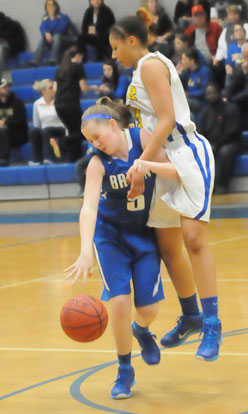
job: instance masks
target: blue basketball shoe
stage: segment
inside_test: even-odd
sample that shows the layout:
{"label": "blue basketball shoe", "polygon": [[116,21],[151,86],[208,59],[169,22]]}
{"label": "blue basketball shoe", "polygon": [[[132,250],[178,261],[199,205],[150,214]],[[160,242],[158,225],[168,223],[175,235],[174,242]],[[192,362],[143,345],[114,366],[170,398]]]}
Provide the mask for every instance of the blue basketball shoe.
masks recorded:
{"label": "blue basketball shoe", "polygon": [[159,363],[160,361],[160,350],[154,339],[157,336],[153,335],[147,328],[147,331],[140,333],[137,327],[135,322],[133,322],[132,325],[133,336],[137,339],[141,348],[141,354],[143,361],[149,365],[154,365]]}
{"label": "blue basketball shoe", "polygon": [[178,346],[185,342],[186,339],[191,335],[200,332],[202,328],[203,322],[203,313],[201,312],[196,316],[191,316],[183,315],[177,318],[177,324],[174,329],[165,334],[162,338],[160,342],[162,346],[169,348]]}
{"label": "blue basketball shoe", "polygon": [[114,399],[125,399],[131,397],[132,393],[131,392],[131,387],[135,385],[135,381],[134,377],[135,375],[133,367],[129,365],[120,365],[118,369],[118,373],[117,378],[113,387],[111,391],[111,398]]}
{"label": "blue basketball shoe", "polygon": [[221,333],[221,321],[217,318],[212,316],[204,319],[202,331],[204,335],[201,343],[197,351],[196,355],[195,355],[197,359],[201,359],[207,361],[215,361],[219,356],[219,347],[222,342]]}

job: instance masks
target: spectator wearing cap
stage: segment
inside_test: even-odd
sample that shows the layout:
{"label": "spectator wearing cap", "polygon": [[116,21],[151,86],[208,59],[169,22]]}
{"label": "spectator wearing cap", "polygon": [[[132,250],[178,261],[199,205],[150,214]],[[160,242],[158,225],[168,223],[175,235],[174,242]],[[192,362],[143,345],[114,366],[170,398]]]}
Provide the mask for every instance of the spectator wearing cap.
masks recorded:
{"label": "spectator wearing cap", "polygon": [[28,140],[28,130],[25,106],[24,105],[23,101],[17,98],[15,94],[10,90],[10,83],[5,80],[7,79],[1,79],[0,84],[0,166],[8,166],[9,162],[10,152],[13,147],[19,147],[23,144]]}
{"label": "spectator wearing cap", "polygon": [[211,64],[214,57],[216,53],[218,41],[220,35],[222,31],[221,26],[217,23],[209,21],[207,17],[206,13],[202,4],[198,4],[192,7],[192,16],[193,24],[186,28],[185,33],[190,39],[196,48],[199,49],[205,58],[207,63]]}

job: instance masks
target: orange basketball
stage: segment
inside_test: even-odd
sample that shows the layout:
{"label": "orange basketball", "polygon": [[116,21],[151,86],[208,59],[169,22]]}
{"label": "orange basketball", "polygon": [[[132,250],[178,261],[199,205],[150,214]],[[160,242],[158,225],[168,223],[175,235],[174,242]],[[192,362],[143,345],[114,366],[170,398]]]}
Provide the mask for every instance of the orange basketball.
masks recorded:
{"label": "orange basketball", "polygon": [[86,295],[79,295],[68,300],[63,307],[60,314],[60,322],[63,330],[73,340],[81,342],[88,342],[93,341],[100,337],[104,332],[108,323],[108,314],[102,302],[98,299],[94,297]]}

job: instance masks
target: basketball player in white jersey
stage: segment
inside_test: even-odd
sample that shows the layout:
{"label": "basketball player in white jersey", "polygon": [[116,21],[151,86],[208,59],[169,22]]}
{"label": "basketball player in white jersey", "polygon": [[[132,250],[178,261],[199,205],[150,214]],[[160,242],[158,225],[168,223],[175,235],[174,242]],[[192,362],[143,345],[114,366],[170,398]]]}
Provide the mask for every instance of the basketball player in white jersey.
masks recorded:
{"label": "basketball player in white jersey", "polygon": [[[204,335],[196,354],[197,358],[212,362],[218,358],[221,339],[221,323],[218,317],[218,307],[215,264],[207,241],[207,222],[209,221],[211,197],[214,179],[214,158],[208,141],[197,133],[194,123],[190,119],[190,112],[180,79],[171,61],[158,52],[150,54],[147,48],[147,27],[137,16],[129,16],[120,20],[110,31],[110,43],[113,50],[112,57],[116,59],[124,66],[134,68],[133,77],[127,93],[127,104],[134,108],[137,126],[145,128],[152,134],[150,141],[140,157],[141,160],[152,161],[160,147],[164,146],[168,157],[175,166],[181,181],[173,184],[161,177],[157,177],[155,190],[148,223],[151,227],[156,227],[157,239],[162,256],[177,292],[182,309],[182,314],[176,327],[162,338],[161,343],[167,347],[173,347],[182,343],[191,334],[202,330]],[[128,195],[131,198],[143,193],[143,184],[138,175],[134,173],[130,175],[131,189]],[[193,279],[190,267],[182,253],[182,236],[190,258],[194,277]],[[198,290],[203,310],[203,326],[197,303],[194,280]]]}

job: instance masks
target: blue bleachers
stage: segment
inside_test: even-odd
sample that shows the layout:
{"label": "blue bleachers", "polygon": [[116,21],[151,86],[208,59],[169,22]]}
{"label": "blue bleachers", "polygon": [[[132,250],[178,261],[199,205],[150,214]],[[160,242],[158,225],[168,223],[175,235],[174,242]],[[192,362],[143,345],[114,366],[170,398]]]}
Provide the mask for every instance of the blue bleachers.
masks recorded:
{"label": "blue bleachers", "polygon": [[96,99],[83,99],[80,101],[80,105],[83,112],[91,106],[95,104],[96,103]]}
{"label": "blue bleachers", "polygon": [[[53,79],[58,66],[43,66],[36,68],[32,68],[18,69],[12,70],[12,81],[15,86],[20,85],[32,85],[35,80],[40,80],[46,78]],[[86,77],[86,79],[90,79],[93,80],[102,78],[103,73],[102,62],[93,62],[91,63],[85,63],[84,66]]]}
{"label": "blue bleachers", "polygon": [[[76,168],[75,164],[50,164],[52,165],[28,166],[13,166],[6,168],[0,168],[0,186],[31,185],[69,183],[77,182]],[[13,85],[12,90],[24,101],[29,122],[32,120],[33,110],[33,102],[40,97],[40,94],[32,88],[34,81],[45,78],[49,78],[53,79],[56,71],[57,67],[41,67],[37,68],[12,70]],[[87,84],[100,84],[100,79],[102,76],[102,63],[97,62],[95,63],[88,63],[84,64],[87,80]],[[20,163],[27,162],[32,159],[31,144],[27,143],[21,147],[12,150],[10,159],[11,163]],[[233,174],[234,177],[248,176],[248,153],[237,157]],[[96,96],[93,91],[83,95],[80,103],[83,112],[96,102]],[[243,138],[244,145],[246,153],[248,151],[248,131],[243,131]],[[24,60],[32,59],[31,56],[24,56]]]}
{"label": "blue bleachers", "polygon": [[248,175],[248,154],[245,154],[238,156],[236,159],[233,174],[233,176],[244,176]]}
{"label": "blue bleachers", "polygon": [[[75,163],[71,163],[69,164],[57,164],[33,166],[22,166],[0,167],[0,186],[30,185],[47,184],[53,184],[64,183],[77,182],[76,167]],[[234,176],[241,176],[248,175],[248,155],[240,155],[237,159],[234,172]]]}
{"label": "blue bleachers", "polygon": [[77,182],[76,169],[75,163],[69,163],[67,164],[59,164],[32,166],[14,166],[6,168],[7,167],[0,167],[0,186],[11,186],[51,184]]}
{"label": "blue bleachers", "polygon": [[28,121],[32,121],[33,117],[33,103],[27,103],[26,105],[25,103],[26,112]]}
{"label": "blue bleachers", "polygon": [[245,150],[248,150],[248,131],[243,131],[242,135],[243,139],[244,147]]}
{"label": "blue bleachers", "polygon": [[32,160],[32,155],[31,144],[28,142],[19,147],[14,147],[11,151],[10,158],[10,162],[13,163],[27,162],[31,160]]}
{"label": "blue bleachers", "polygon": [[12,86],[11,89],[16,95],[26,103],[31,102],[33,102],[39,98],[40,98],[40,93],[37,91],[33,89],[32,85],[26,85],[24,86]]}

